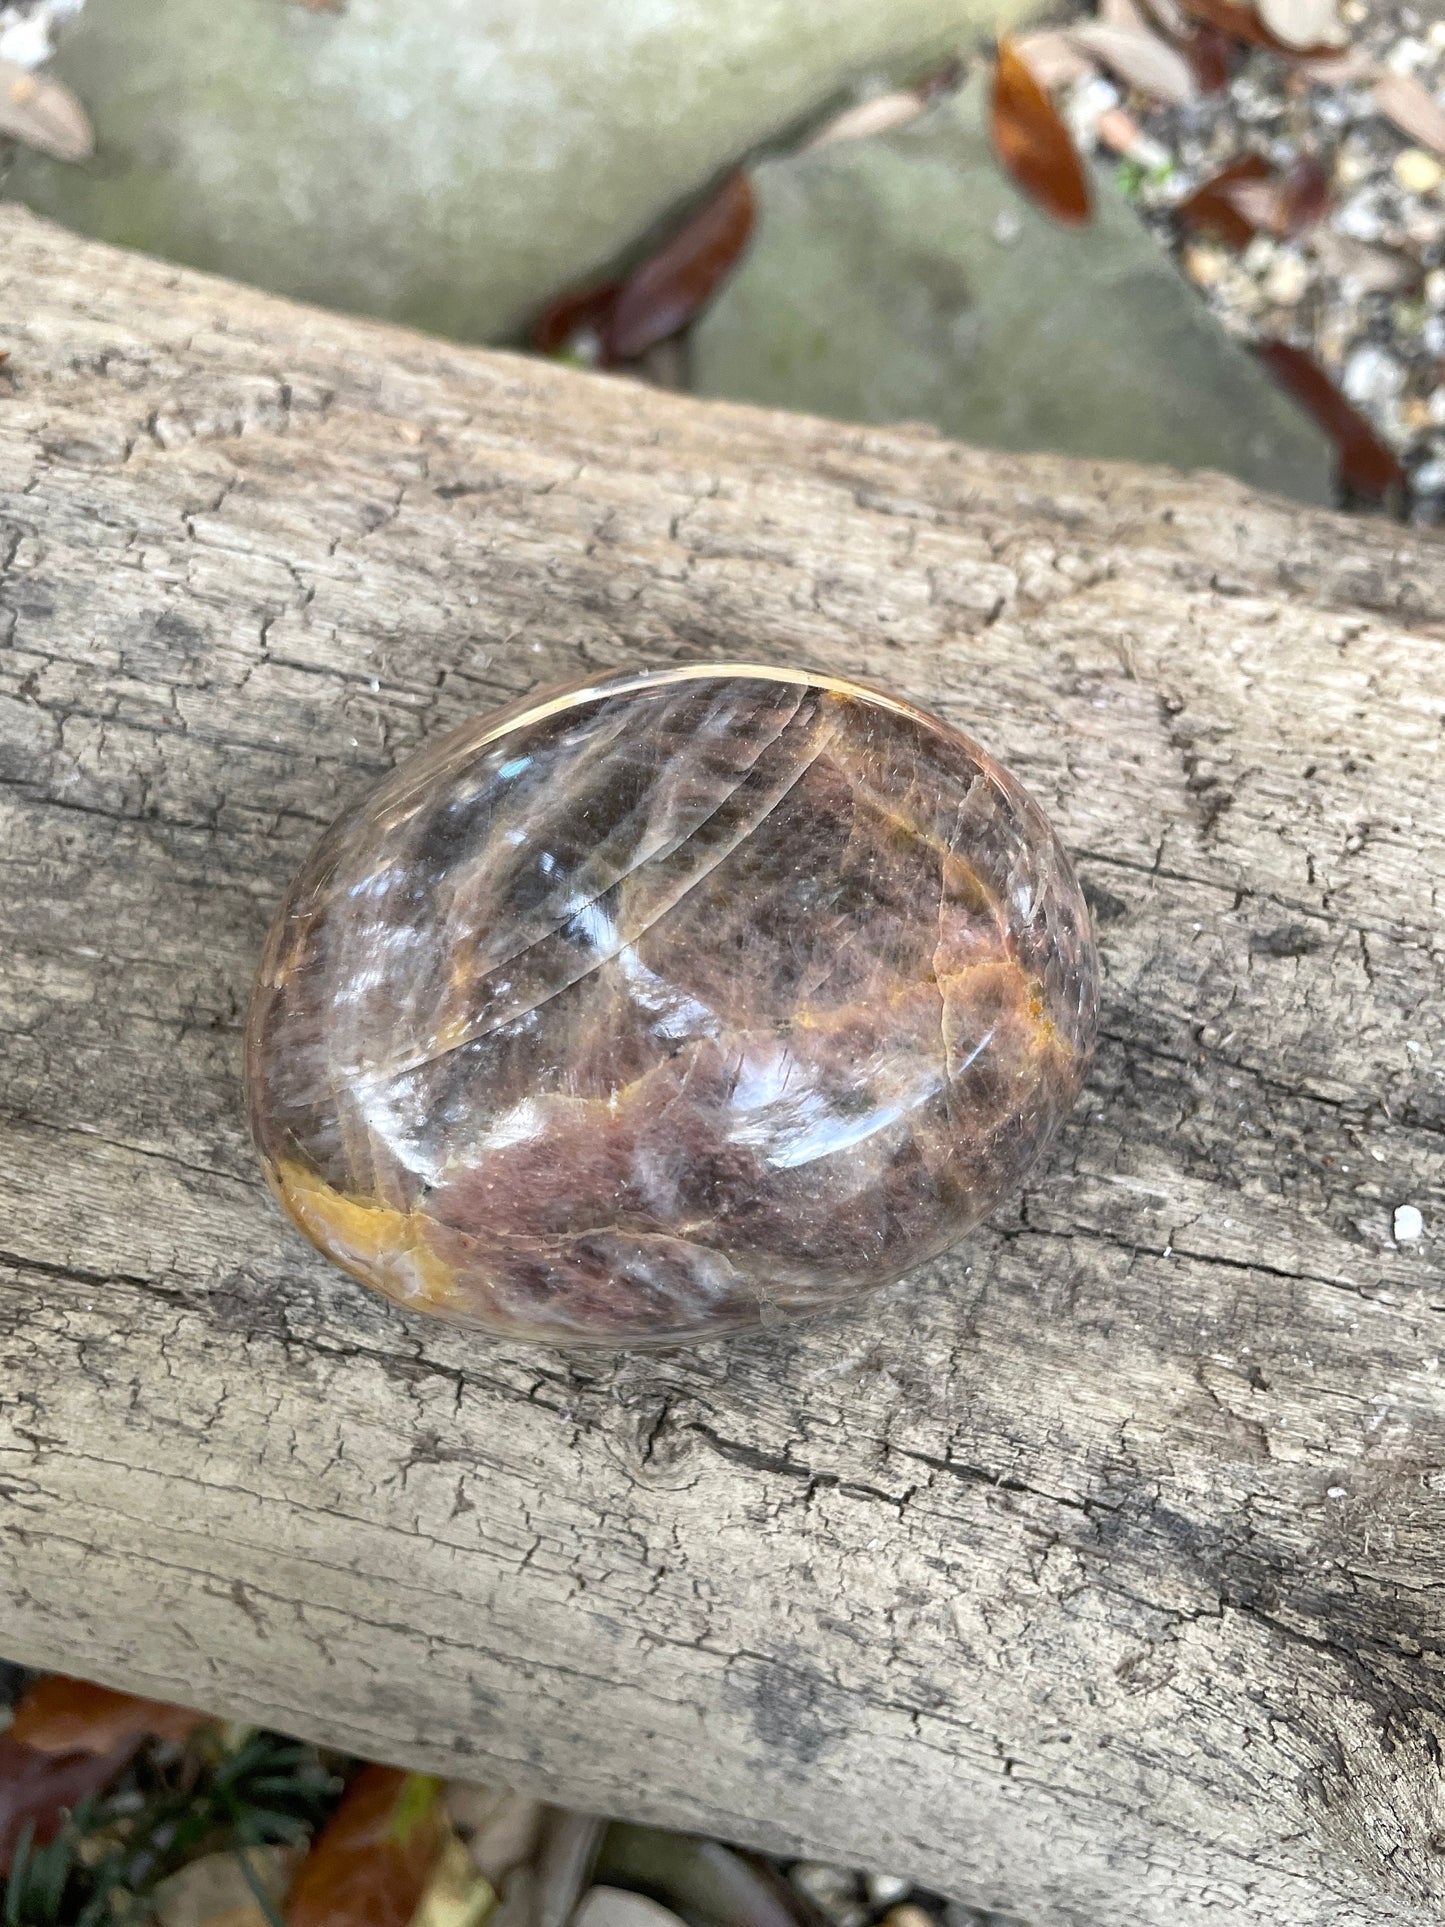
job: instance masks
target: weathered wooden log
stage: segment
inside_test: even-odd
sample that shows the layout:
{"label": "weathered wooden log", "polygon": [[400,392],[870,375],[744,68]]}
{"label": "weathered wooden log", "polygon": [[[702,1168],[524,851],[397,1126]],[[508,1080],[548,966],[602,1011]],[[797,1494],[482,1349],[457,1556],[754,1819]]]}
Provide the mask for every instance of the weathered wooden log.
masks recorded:
{"label": "weathered wooden log", "polygon": [[[574,1803],[887,1867],[1050,1927],[1423,1923],[1445,1900],[1445,1295],[1441,1077],[1445,548],[1430,536],[1262,500],[1221,479],[980,454],[909,429],[882,433],[708,404],[333,317],[81,242],[8,209],[0,217],[0,856],[4,860],[0,1104],[0,1650],[421,1766],[511,1778]],[[1093,895],[1106,972],[1103,1042],[1085,1099],[1053,1160],[1011,1208],[930,1273],[846,1320],[668,1355],[567,1356],[498,1345],[394,1311],[312,1255],[268,1201],[242,1129],[238,1023],[268,916],[319,828],[414,744],[466,715],[586,666],[755,653],[872,677],[932,705],[1002,753],[1052,812]]]}

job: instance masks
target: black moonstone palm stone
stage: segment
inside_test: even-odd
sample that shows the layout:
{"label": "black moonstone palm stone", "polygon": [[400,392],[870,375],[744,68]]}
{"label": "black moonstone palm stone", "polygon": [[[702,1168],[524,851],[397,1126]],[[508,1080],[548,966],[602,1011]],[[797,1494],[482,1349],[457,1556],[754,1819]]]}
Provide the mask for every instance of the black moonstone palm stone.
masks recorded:
{"label": "black moonstone palm stone", "polygon": [[1097,969],[1086,905],[1050,823],[1013,777],[971,739],[910,704],[835,677],[747,666],[710,665],[615,676],[538,696],[461,728],[411,760],[328,830],[292,887],[269,935],[248,1021],[247,1076],[252,1127],[269,1179],[289,1216],[331,1259],[401,1304],[504,1334],[559,1343],[680,1342],[827,1305],[890,1281],[948,1246],[1017,1183],[1075,1102],[1096,1026]]}

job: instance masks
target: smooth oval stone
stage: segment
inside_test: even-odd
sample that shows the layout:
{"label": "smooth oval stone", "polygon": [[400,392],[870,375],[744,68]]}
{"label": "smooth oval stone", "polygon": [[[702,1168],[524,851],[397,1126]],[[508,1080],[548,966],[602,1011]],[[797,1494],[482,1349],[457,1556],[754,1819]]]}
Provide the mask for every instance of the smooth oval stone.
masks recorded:
{"label": "smooth oval stone", "polygon": [[1098,978],[1087,909],[1063,851],[1039,806],[976,742],[910,704],[840,678],[752,666],[705,665],[626,674],[542,694],[463,727],[412,759],[327,831],[291,889],[267,942],[248,1022],[247,1071],[252,1127],[270,1180],[288,1214],[325,1254],[399,1303],[523,1339],[614,1344],[687,1340],[819,1307],[890,1281],[950,1245],[1021,1177],[1075,1101],[1093,1038]]}

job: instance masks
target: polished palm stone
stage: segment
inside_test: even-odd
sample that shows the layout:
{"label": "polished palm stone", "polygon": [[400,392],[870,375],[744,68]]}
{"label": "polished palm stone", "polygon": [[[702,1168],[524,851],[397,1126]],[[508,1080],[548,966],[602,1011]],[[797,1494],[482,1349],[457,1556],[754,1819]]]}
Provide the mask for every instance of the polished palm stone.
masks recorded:
{"label": "polished palm stone", "polygon": [[949,1245],[1017,1182],[1075,1101],[1093,1037],[1097,975],[1087,909],[1054,832],[1022,787],[972,740],[908,703],[833,677],[749,666],[706,665],[614,676],[538,696],[465,726],[411,760],[328,830],[295,882],[270,933],[249,1016],[246,1062],[253,1129],[269,1178],[289,1215],[329,1257],[400,1303],[498,1332],[558,1342],[680,1341],[808,1310],[890,1281]]}

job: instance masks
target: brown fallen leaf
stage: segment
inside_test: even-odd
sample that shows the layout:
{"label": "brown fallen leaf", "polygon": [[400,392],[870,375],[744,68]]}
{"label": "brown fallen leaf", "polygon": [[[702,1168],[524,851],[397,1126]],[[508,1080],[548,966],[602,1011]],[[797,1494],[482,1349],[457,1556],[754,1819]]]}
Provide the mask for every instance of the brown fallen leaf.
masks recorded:
{"label": "brown fallen leaf", "polygon": [[117,1777],[141,1744],[139,1735],[104,1752],[47,1753],[23,1744],[9,1731],[0,1734],[0,1877],[8,1871],[21,1838],[29,1830],[36,1846],[46,1845],[58,1829],[65,1814]]}
{"label": "brown fallen leaf", "polygon": [[1087,177],[1070,135],[1047,92],[1042,88],[1010,37],[1000,39],[991,100],[991,129],[995,152],[1016,183],[1058,221],[1080,226],[1091,220],[1092,208]]}
{"label": "brown fallen leaf", "polygon": [[7,136],[62,161],[77,162],[88,159],[94,150],[94,134],[89,120],[77,97],[65,85],[44,75],[37,75],[13,60],[0,58],[0,136]]}
{"label": "brown fallen leaf", "polygon": [[1096,64],[1082,52],[1066,30],[1041,30],[1017,37],[1014,42],[1015,51],[1025,62],[1041,87],[1048,91],[1089,77],[1097,72]]}
{"label": "brown fallen leaf", "polygon": [[614,364],[635,359],[650,347],[676,333],[691,322],[736,263],[750,238],[755,216],[755,195],[748,175],[737,172],[685,224],[664,247],[626,278],[601,329],[605,360]]}
{"label": "brown fallen leaf", "polygon": [[1171,105],[1186,105],[1197,97],[1194,73],[1183,55],[1154,33],[1086,21],[1069,30],[1069,37],[1078,48],[1129,86]]}
{"label": "brown fallen leaf", "polygon": [[1240,4],[1240,0],[1177,0],[1183,11],[1192,18],[1216,29],[1235,41],[1266,48],[1293,60],[1334,57],[1338,50],[1332,43],[1303,47],[1292,45],[1278,38],[1264,23],[1252,7]]}
{"label": "brown fallen leaf", "polygon": [[285,1913],[287,1927],[409,1927],[447,1836],[440,1803],[441,1783],[427,1776],[407,1774],[398,1769],[373,1765],[363,1768],[350,1783],[337,1810],[316,1839],[292,1882]]}
{"label": "brown fallen leaf", "polygon": [[1248,153],[1232,162],[1218,174],[1200,184],[1176,209],[1178,220],[1192,230],[1210,234],[1236,248],[1246,247],[1262,224],[1240,204],[1240,190],[1248,185],[1269,183],[1272,172],[1269,163],[1260,154]]}
{"label": "brown fallen leaf", "polygon": [[1331,172],[1320,158],[1311,154],[1301,154],[1286,171],[1279,184],[1276,232],[1284,238],[1296,238],[1317,224],[1331,205],[1333,182]]}
{"label": "brown fallen leaf", "polygon": [[1295,239],[1317,223],[1330,204],[1333,180],[1327,168],[1313,155],[1300,156],[1282,176],[1244,177],[1226,183],[1221,192],[1251,232],[1268,232],[1282,239]]}
{"label": "brown fallen leaf", "polygon": [[1445,108],[1416,76],[1383,71],[1373,84],[1372,97],[1375,106],[1414,142],[1445,156]]}
{"label": "brown fallen leaf", "polygon": [[1403,466],[1366,419],[1346,398],[1330,376],[1308,353],[1280,340],[1267,340],[1257,344],[1257,354],[1279,383],[1303,406],[1336,445],[1339,480],[1347,493],[1358,499],[1379,503],[1404,485]]}
{"label": "brown fallen leaf", "polygon": [[1216,27],[1200,23],[1181,44],[1181,50],[1190,63],[1201,95],[1211,96],[1221,92],[1228,84],[1233,66],[1234,46],[1230,39]]}
{"label": "brown fallen leaf", "polygon": [[1272,176],[1257,180],[1241,180],[1227,187],[1226,197],[1248,226],[1251,234],[1259,232],[1277,233],[1282,229],[1281,184],[1278,178]]}
{"label": "brown fallen leaf", "polygon": [[609,281],[587,289],[561,296],[544,310],[533,325],[532,344],[541,354],[558,355],[571,348],[584,336],[591,337],[595,345],[594,359],[600,354],[602,331],[620,290],[621,282]]}
{"label": "brown fallen leaf", "polygon": [[206,1716],[189,1709],[120,1692],[93,1683],[55,1674],[43,1677],[28,1688],[15,1708],[9,1735],[22,1744],[47,1755],[85,1752],[101,1755],[149,1736],[182,1741],[206,1721]]}
{"label": "brown fallen leaf", "polygon": [[1255,0],[1256,9],[1263,25],[1275,38],[1293,49],[1316,48],[1323,46],[1344,46],[1346,39],[1336,8],[1336,0]]}

